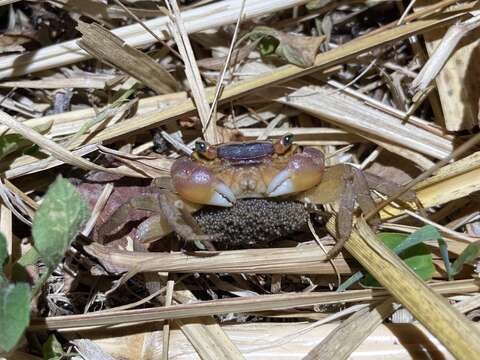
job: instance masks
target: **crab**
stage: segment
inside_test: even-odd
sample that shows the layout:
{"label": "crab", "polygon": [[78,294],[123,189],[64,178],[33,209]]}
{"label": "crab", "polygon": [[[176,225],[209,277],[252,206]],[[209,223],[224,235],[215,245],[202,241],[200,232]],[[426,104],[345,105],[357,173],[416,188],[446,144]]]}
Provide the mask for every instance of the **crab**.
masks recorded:
{"label": "crab", "polygon": [[[184,157],[174,161],[167,185],[164,178],[155,180],[156,185],[150,192],[131,199],[117,209],[111,217],[100,229],[102,236],[114,233],[123,225],[131,209],[149,210],[155,214],[147,219],[137,228],[136,241],[149,242],[160,238],[172,231],[187,241],[226,242],[236,245],[249,245],[260,241],[266,241],[301,230],[306,224],[310,211],[320,204],[335,204],[338,210],[337,223],[337,243],[327,256],[331,257],[339,252],[351,233],[356,202],[362,211],[368,212],[375,208],[375,203],[371,195],[371,189],[376,189],[386,194],[398,189],[396,185],[372,175],[366,174],[350,165],[341,164],[330,167],[325,167],[325,155],[314,147],[303,147],[293,142],[293,134],[287,134],[277,140],[232,142],[217,145],[211,145],[203,141],[196,142],[194,151],[190,157]],[[408,193],[403,200],[412,201],[415,194]],[[378,216],[369,221],[374,226],[379,224]]]}

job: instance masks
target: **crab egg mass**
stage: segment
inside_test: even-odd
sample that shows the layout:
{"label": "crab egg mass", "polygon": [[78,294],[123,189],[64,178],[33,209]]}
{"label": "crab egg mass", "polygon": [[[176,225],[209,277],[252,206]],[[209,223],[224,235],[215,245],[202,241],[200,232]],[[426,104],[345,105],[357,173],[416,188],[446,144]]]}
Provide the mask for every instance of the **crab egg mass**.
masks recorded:
{"label": "crab egg mass", "polygon": [[303,230],[306,224],[308,213],[303,204],[293,201],[278,201],[267,199],[261,199],[255,198],[239,200],[230,208],[209,207],[204,207],[193,216],[205,234],[222,234],[219,238],[215,238],[215,242],[222,243],[227,246],[245,246],[260,243],[265,243],[290,234]]}

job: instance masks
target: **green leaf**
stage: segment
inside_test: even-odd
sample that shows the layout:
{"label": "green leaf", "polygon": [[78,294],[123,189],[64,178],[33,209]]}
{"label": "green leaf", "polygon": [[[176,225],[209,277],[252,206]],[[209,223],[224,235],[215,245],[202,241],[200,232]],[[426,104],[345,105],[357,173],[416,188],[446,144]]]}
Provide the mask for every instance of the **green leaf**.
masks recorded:
{"label": "green leaf", "polygon": [[[430,225],[426,225],[408,236],[402,233],[380,233],[376,235],[380,240],[388,242],[394,246],[393,250],[397,255],[401,255],[406,250],[416,245],[428,240],[440,240],[441,235],[436,228]],[[343,292],[355,283],[365,277],[365,271],[359,270],[351,276],[342,284],[338,287],[337,292]],[[424,272],[426,277],[428,272]]]}
{"label": "green leaf", "polygon": [[61,360],[64,354],[62,346],[54,334],[51,334],[43,345],[42,348],[42,353],[44,360]]}
{"label": "green leaf", "polygon": [[87,203],[73,185],[61,177],[58,177],[48,190],[39,209],[37,211],[32,224],[32,231],[35,247],[45,263],[51,268],[55,267],[61,260],[71,243],[74,239],[89,216],[89,209]]}
{"label": "green leaf", "polygon": [[1,232],[0,234],[0,287],[3,287],[8,281],[4,273],[4,268],[6,261],[8,258],[8,254],[6,240],[3,234]]}
{"label": "green leaf", "polygon": [[[398,233],[381,233],[377,235],[385,244],[388,247],[396,252],[400,249],[403,252],[399,255],[404,261],[406,265],[410,267],[414,272],[424,280],[430,280],[435,270],[432,256],[427,246],[420,242],[432,239],[428,237],[422,237],[425,235],[437,235],[424,227],[413,234],[407,237],[407,235]],[[364,278],[360,283],[363,287],[381,287],[377,280],[370,274],[366,274]],[[402,244],[406,241],[408,241],[409,246],[407,247]],[[422,230],[421,235],[411,236]]]}
{"label": "green leaf", "polygon": [[337,288],[336,292],[342,292],[346,290],[351,286],[362,279],[365,275],[364,271],[360,270],[358,271],[352,275],[344,282]]}
{"label": "green leaf", "polygon": [[22,336],[30,320],[30,304],[31,298],[29,285],[24,283],[19,283],[15,284],[11,284],[0,288],[0,348],[7,352],[14,348]]}
{"label": "green leaf", "polygon": [[452,271],[452,276],[458,274],[462,269],[465,264],[472,264],[473,266],[475,260],[480,256],[480,241],[478,241],[468,245],[462,252],[455,261],[451,267]]}
{"label": "green leaf", "polygon": [[[397,246],[393,249],[396,254],[401,254],[405,250],[411,247],[428,240],[437,240],[441,238],[441,234],[434,226],[430,225],[426,225],[408,236],[408,237]],[[379,237],[381,240],[383,235],[379,234]],[[405,238],[405,234],[396,234],[401,235]]]}
{"label": "green leaf", "polygon": [[[26,139],[20,134],[6,134],[0,136],[0,159],[1,159],[19,150],[32,145],[32,142]],[[43,134],[51,128],[52,121],[48,121],[48,122],[39,126],[34,127],[35,130]]]}
{"label": "green leaf", "polygon": [[27,146],[32,143],[27,140],[22,136],[18,134],[8,134],[0,136],[0,159],[1,159],[22,148]]}
{"label": "green leaf", "polygon": [[447,244],[444,239],[440,238],[438,241],[439,246],[440,254],[444,263],[448,278],[448,280],[452,280],[453,278],[452,269],[449,257],[448,248]]}
{"label": "green leaf", "polygon": [[31,247],[18,261],[13,264],[11,272],[11,281],[18,282],[29,282],[32,280],[31,277],[27,271],[25,267],[36,264],[41,258],[35,247]]}

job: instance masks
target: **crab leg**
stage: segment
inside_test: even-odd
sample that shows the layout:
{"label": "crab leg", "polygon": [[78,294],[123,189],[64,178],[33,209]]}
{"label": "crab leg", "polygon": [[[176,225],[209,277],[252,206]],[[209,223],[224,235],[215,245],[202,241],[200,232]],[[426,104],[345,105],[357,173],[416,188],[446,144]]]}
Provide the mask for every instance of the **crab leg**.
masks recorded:
{"label": "crab leg", "polygon": [[[343,193],[340,200],[336,226],[338,237],[337,242],[327,255],[327,258],[332,258],[336,256],[350,236],[352,231],[353,223],[353,216],[355,208],[355,200],[363,212],[367,213],[375,208],[375,203],[371,195],[369,185],[363,172],[348,165],[338,165],[343,167],[342,181],[345,185]],[[371,219],[369,223],[374,226],[378,226],[381,222],[378,215]]]}
{"label": "crab leg", "polygon": [[[376,190],[381,193],[389,196],[393,194],[398,191],[401,187],[401,185],[372,174],[364,172],[364,174],[366,179],[368,183],[369,188]],[[418,200],[414,191],[411,190],[399,197],[399,200],[406,202],[415,202]]]}
{"label": "crab leg", "polygon": [[199,234],[194,230],[199,230],[199,226],[195,224],[190,225],[186,222],[180,209],[186,214],[190,209],[185,209],[182,201],[178,199],[174,199],[172,194],[169,197],[165,191],[159,190],[152,193],[143,195],[133,198],[122,204],[100,228],[98,232],[99,241],[103,242],[104,238],[120,230],[129,219],[130,212],[135,209],[149,211],[155,214],[142,222],[138,227],[135,239],[140,242],[150,242],[158,239],[173,231],[183,238],[188,241],[194,241],[198,240],[203,241],[211,240],[216,235],[207,235]]}
{"label": "crab leg", "polygon": [[99,241],[102,242],[106,236],[110,235],[120,230],[129,220],[129,216],[130,212],[136,209],[140,210],[144,210],[157,213],[161,210],[154,194],[145,194],[140,196],[132,198],[120,206],[115,211],[104,224],[103,223],[99,229],[98,234]]}
{"label": "crab leg", "polygon": [[186,241],[206,241],[213,240],[217,235],[209,235],[195,233],[194,226],[198,232],[200,227],[196,224],[191,216],[189,217],[192,222],[193,227],[186,222],[185,216],[186,212],[182,213],[183,205],[181,201],[176,204],[170,200],[166,194],[159,194],[159,201],[162,212],[166,219],[168,223],[176,233]]}

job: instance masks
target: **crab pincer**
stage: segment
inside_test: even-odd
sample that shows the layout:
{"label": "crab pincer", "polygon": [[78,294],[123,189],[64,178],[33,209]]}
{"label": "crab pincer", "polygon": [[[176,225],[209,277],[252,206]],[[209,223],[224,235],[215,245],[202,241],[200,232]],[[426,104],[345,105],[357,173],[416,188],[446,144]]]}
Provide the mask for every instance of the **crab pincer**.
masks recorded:
{"label": "crab pincer", "polygon": [[229,187],[215,176],[211,170],[204,166],[188,159],[178,159],[172,166],[171,172],[173,185],[178,194],[184,199],[194,203],[226,207],[232,207],[236,200],[235,195]]}
{"label": "crab pincer", "polygon": [[270,197],[274,197],[296,193],[309,189],[320,183],[321,181],[325,165],[324,156],[322,152],[314,148],[304,148],[303,151],[297,153],[291,156],[286,167],[277,174],[271,181],[267,189],[267,195]]}

